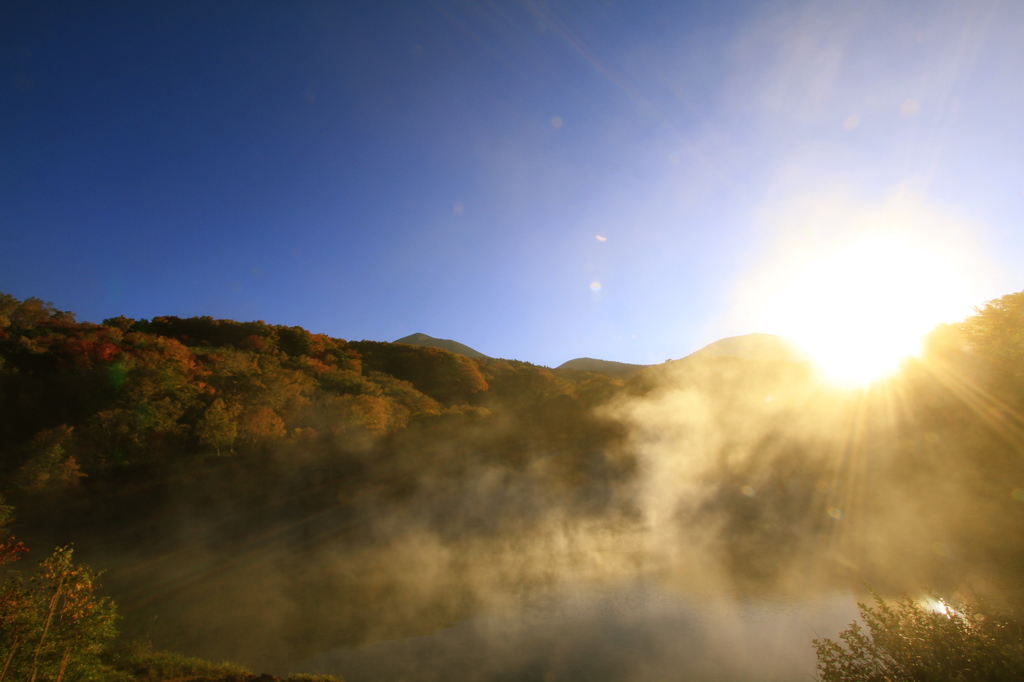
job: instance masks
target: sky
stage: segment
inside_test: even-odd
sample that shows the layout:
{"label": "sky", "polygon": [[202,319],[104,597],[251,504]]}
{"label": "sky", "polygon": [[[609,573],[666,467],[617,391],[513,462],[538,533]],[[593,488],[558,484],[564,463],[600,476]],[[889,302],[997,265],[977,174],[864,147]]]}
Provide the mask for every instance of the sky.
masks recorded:
{"label": "sky", "polygon": [[[93,323],[109,317],[200,316],[296,325],[336,337],[390,341],[416,332],[459,341],[487,354],[553,366],[580,356],[646,364],[681,357],[720,337],[755,332],[786,333],[795,317],[817,321],[827,306],[854,307],[871,291],[863,326],[883,325],[924,300],[935,322],[968,314],[972,305],[1024,288],[1024,87],[1024,3],[962,0],[951,2],[526,1],[232,2],[62,3],[8,0],[0,6],[0,289],[21,299],[36,296]],[[879,261],[864,255],[864,235],[905,245]],[[905,267],[917,254],[934,267]]]}

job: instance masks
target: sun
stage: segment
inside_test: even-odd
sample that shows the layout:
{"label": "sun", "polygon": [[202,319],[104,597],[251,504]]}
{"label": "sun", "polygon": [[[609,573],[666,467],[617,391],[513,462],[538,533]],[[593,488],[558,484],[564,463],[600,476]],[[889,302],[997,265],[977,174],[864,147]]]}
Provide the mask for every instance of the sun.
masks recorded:
{"label": "sun", "polygon": [[827,376],[840,383],[855,385],[867,384],[897,369],[902,360],[919,352],[923,337],[940,322],[963,318],[970,310],[963,303],[965,289],[948,257],[902,234],[864,237],[837,245],[783,269],[775,291],[767,297],[762,315],[776,333],[791,339],[809,355]]}

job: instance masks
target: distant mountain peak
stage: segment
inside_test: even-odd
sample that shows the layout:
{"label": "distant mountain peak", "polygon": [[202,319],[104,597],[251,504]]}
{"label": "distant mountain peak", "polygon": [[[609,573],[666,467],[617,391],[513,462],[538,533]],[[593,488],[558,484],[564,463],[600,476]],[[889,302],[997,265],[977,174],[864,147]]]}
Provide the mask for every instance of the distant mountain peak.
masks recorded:
{"label": "distant mountain peak", "polygon": [[463,355],[472,358],[490,359],[490,357],[470,347],[455,341],[448,339],[439,339],[423,333],[415,333],[408,336],[398,339],[393,343],[401,343],[411,345],[427,347],[436,347],[454,353]]}
{"label": "distant mountain peak", "polygon": [[753,333],[744,335],[723,338],[705,346],[687,357],[733,357],[751,360],[774,361],[793,361],[803,359],[803,354],[793,343],[786,339],[777,335],[762,333]]}
{"label": "distant mountain peak", "polygon": [[640,365],[582,357],[570,360],[557,367],[556,370],[567,370],[577,372],[587,372],[604,375],[614,378],[629,378],[637,374],[646,365]]}

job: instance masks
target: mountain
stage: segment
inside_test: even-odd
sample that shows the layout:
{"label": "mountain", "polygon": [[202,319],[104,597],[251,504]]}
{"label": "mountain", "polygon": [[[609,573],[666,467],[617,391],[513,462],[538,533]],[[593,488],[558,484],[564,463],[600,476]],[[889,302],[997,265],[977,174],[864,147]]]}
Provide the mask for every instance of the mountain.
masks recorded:
{"label": "mountain", "polygon": [[[802,353],[789,341],[776,335],[760,333],[753,333],[718,340],[683,358],[681,360],[701,359],[715,357],[731,357],[749,360],[772,361],[800,361],[805,359]],[[566,375],[588,372],[607,376],[618,379],[627,379],[636,375],[648,365],[632,364],[588,358],[577,358],[564,363],[556,368],[556,372]]]}
{"label": "mountain", "polygon": [[724,338],[714,342],[683,358],[682,360],[713,357],[732,357],[750,360],[771,361],[801,361],[805,359],[804,354],[789,341],[773,334],[757,333]]}
{"label": "mountain", "polygon": [[[800,361],[806,358],[790,341],[772,334],[753,333],[718,340],[681,359],[684,360],[715,357],[732,357],[750,360],[773,361]],[[570,360],[553,369],[557,374],[566,378],[579,379],[581,374],[594,373],[617,379],[629,379],[650,365],[634,364],[583,357]],[[417,333],[398,339],[393,342],[425,347],[436,347],[472,358],[491,359],[490,357],[454,340],[435,338],[422,333]]]}
{"label": "mountain", "polygon": [[414,333],[414,334],[398,339],[393,343],[400,343],[418,346],[435,347],[472,358],[490,359],[490,357],[465,345],[455,341],[447,339],[438,339],[422,333]]}
{"label": "mountain", "polygon": [[632,364],[584,357],[568,361],[557,367],[555,371],[582,372],[588,372],[607,376],[618,379],[625,379],[634,376],[647,365]]}

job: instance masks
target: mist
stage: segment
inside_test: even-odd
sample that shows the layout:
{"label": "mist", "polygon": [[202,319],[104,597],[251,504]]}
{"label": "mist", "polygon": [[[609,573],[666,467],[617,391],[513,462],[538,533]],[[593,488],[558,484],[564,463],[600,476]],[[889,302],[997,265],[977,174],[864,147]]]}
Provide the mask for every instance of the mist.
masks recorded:
{"label": "mist", "polygon": [[[610,679],[789,679],[814,674],[811,639],[832,636],[856,615],[855,603],[869,595],[967,595],[1013,613],[1022,606],[1024,472],[1015,322],[1022,294],[992,301],[965,322],[937,327],[895,374],[858,388],[834,383],[800,351],[779,337],[758,335],[726,339],[680,360],[647,367],[628,380],[569,370],[565,374],[517,361],[469,358],[432,347],[336,340],[292,328],[202,319],[113,320],[109,326],[75,324],[43,304],[16,302],[18,315],[41,318],[25,330],[47,340],[48,355],[10,352],[12,371],[2,375],[20,401],[5,403],[8,462],[18,537],[36,551],[74,542],[76,558],[101,571],[105,591],[118,604],[124,636],[206,659],[235,660],[259,671],[340,672],[348,679],[433,679],[456,674],[472,654],[476,679],[588,677]],[[130,368],[114,373],[87,353],[109,358],[117,348]]]}
{"label": "mist", "polygon": [[965,354],[962,339],[945,327],[934,334],[924,359],[907,361],[900,373],[864,389],[831,385],[810,363],[773,337],[758,338],[735,352],[707,353],[649,368],[627,383],[605,381],[592,391],[484,403],[459,415],[444,413],[385,436],[353,432],[343,439],[290,440],[259,457],[219,458],[155,482],[142,476],[126,477],[100,506],[70,500],[24,520],[32,547],[74,539],[84,560],[105,572],[103,583],[119,605],[125,632],[164,647],[208,658],[238,660],[258,670],[339,672],[348,679],[439,679],[453,674],[483,680],[584,677],[600,679],[789,679],[814,673],[811,638],[833,635],[856,615],[854,603],[870,588],[885,594],[967,591],[1018,605],[1019,465],[1013,456],[1017,433],[991,368]]}

